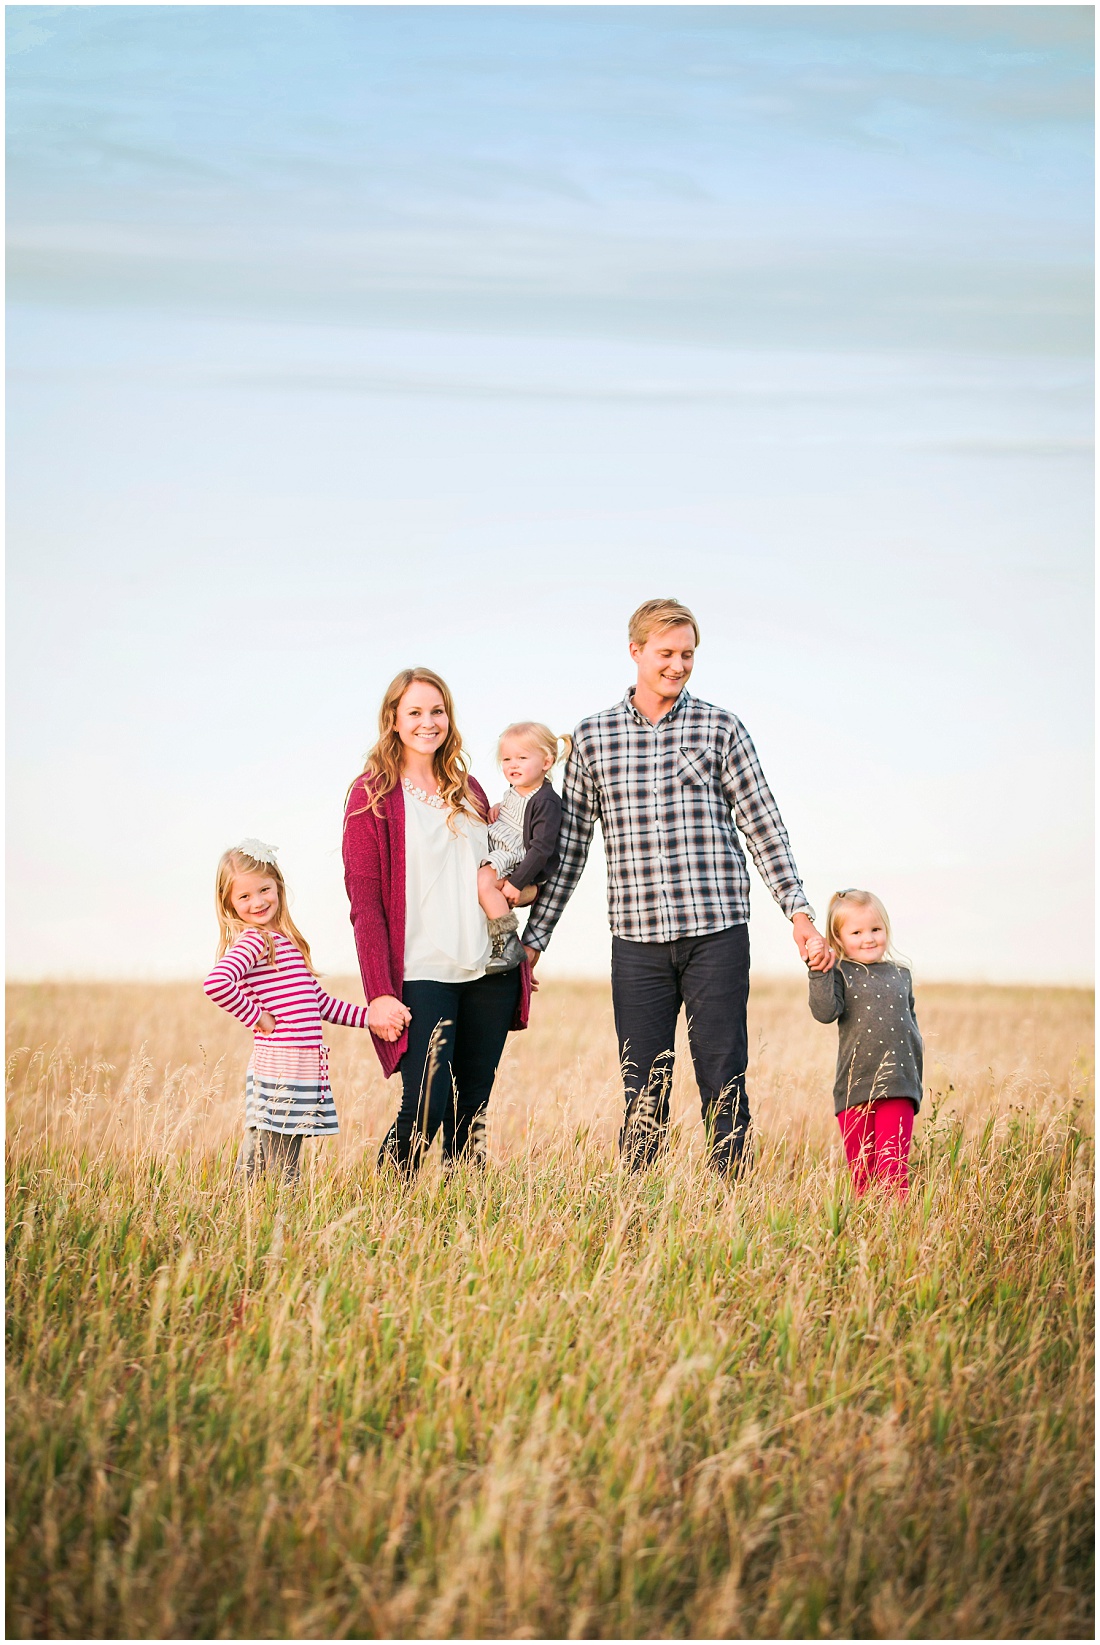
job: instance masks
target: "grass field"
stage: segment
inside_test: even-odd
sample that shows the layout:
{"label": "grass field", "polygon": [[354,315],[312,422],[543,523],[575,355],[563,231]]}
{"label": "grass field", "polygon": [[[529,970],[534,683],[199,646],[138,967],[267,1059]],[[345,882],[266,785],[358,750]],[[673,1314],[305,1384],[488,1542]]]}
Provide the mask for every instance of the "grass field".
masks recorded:
{"label": "grass field", "polygon": [[341,1138],[309,1146],[300,1189],[242,1188],[232,1175],[249,1035],[207,1003],[197,986],[57,985],[11,988],[8,1021],[8,1636],[1092,1637],[1093,1615],[1091,994],[1072,990],[924,987],[917,992],[932,1093],[915,1131],[913,1194],[906,1205],[849,1200],[828,1096],[836,1033],[811,1021],[800,985],[759,984],[752,999],[750,1088],[759,1131],[755,1173],[730,1192],[705,1173],[687,1058],[676,1073],[674,1146],[661,1169],[629,1179],[613,1163],[620,1100],[607,990],[595,985],[545,984],[530,1033],[511,1037],[491,1110],[489,1169],[441,1175],[434,1157],[412,1188],[375,1171],[374,1152],[396,1104],[364,1035],[330,1030]]}

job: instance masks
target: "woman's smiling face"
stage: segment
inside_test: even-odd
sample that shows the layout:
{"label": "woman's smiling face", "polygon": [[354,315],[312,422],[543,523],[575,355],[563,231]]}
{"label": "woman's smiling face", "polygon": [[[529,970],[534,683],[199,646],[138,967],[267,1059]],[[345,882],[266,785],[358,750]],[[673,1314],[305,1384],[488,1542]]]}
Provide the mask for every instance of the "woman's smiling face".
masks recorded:
{"label": "woman's smiling face", "polygon": [[443,698],[437,688],[424,681],[412,681],[397,704],[395,723],[396,730],[403,747],[411,752],[431,756],[442,746],[449,729],[449,722]]}

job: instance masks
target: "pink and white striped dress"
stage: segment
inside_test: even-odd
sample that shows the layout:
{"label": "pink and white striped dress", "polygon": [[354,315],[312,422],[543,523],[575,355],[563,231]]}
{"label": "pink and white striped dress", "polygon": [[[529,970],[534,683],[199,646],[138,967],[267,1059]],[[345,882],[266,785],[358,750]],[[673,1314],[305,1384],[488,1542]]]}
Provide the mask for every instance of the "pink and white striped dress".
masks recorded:
{"label": "pink and white striped dress", "polygon": [[277,1020],[272,1035],[255,1034],[253,1054],[246,1075],[246,1128],[313,1136],[337,1133],[338,1122],[329,1079],[328,1054],[322,1038],[322,1021],[358,1028],[367,1028],[367,1008],[336,999],[323,992],[296,945],[278,931],[270,933],[275,947],[275,965],[268,960],[263,936],[256,928],[248,928],[213,968],[203,984],[208,998],[253,1029],[265,1010]]}

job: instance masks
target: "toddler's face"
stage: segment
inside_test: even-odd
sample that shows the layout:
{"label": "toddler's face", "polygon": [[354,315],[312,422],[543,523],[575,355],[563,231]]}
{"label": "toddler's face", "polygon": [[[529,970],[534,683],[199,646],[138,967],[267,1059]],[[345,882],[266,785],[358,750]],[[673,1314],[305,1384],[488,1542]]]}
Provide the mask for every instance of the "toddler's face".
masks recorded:
{"label": "toddler's face", "polygon": [[857,906],[844,911],[837,920],[836,929],[841,945],[847,958],[866,964],[871,964],[883,960],[888,944],[886,929],[874,908]]}
{"label": "toddler's face", "polygon": [[234,877],[230,892],[230,904],[244,924],[262,927],[270,924],[277,918],[279,907],[279,892],[277,883],[270,875],[259,871],[255,871]]}
{"label": "toddler's face", "polygon": [[518,739],[504,739],[501,749],[501,769],[507,781],[515,788],[521,792],[538,787],[553,764],[552,760],[545,752]]}

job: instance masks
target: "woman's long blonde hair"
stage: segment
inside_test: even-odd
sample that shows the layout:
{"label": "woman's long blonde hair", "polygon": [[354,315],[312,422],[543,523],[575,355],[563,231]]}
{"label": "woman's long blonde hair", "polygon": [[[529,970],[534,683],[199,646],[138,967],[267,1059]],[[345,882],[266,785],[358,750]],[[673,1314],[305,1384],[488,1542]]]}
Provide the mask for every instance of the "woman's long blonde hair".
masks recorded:
{"label": "woman's long blonde hair", "polygon": [[[224,852],[218,864],[216,883],[216,911],[219,928],[217,958],[221,958],[246,929],[257,929],[264,941],[268,964],[277,965],[276,950],[270,931],[277,930],[297,946],[302,954],[308,969],[315,975],[309,945],[290,916],[284,879],[277,863],[260,860],[237,847]],[[279,901],[275,920],[267,928],[249,927],[232,908],[231,895],[234,879],[247,873],[261,873],[271,878],[277,886]]]}
{"label": "woman's long blonde hair", "polygon": [[856,907],[872,908],[882,922],[886,935],[886,948],[884,957],[893,958],[891,924],[883,903],[875,894],[855,887],[833,893],[828,908],[825,937],[838,962],[847,958],[840,939],[838,926],[840,918],[849,908]]}
{"label": "woman's long blonde hair", "polygon": [[396,728],[397,709],[403,696],[413,683],[425,683],[439,690],[448,719],[448,733],[433,757],[433,770],[441,796],[448,810],[448,823],[453,829],[456,817],[471,813],[480,818],[483,812],[469,785],[468,762],[455,722],[453,699],[447,685],[439,675],[427,668],[416,667],[403,670],[393,679],[385,692],[379,712],[379,737],[366,757],[362,774],[369,797],[367,808],[379,813],[382,800],[401,783],[402,744]]}
{"label": "woman's long blonde hair", "polygon": [[542,722],[525,721],[511,724],[500,735],[497,746],[497,759],[499,765],[504,741],[509,737],[521,740],[538,749],[551,759],[551,769],[560,761],[567,760],[572,749],[572,736],[567,733],[556,735]]}

